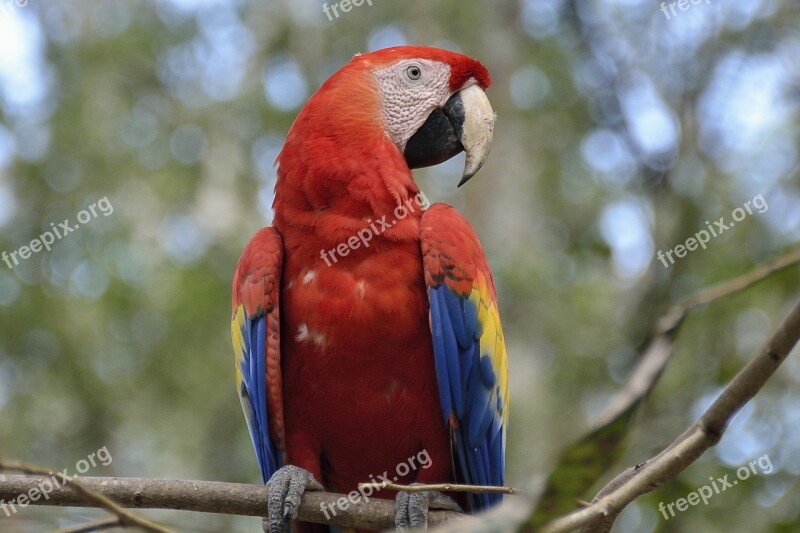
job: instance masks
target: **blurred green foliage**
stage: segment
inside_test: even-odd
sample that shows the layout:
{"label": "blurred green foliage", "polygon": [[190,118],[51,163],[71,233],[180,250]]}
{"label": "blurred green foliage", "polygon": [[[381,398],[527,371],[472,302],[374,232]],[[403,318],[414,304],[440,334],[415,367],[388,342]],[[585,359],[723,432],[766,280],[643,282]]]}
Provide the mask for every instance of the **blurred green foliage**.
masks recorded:
{"label": "blurred green foliage", "polygon": [[[235,393],[229,333],[229,284],[238,255],[253,231],[269,222],[275,174],[272,164],[295,114],[313,90],[354,53],[406,42],[461,50],[487,64],[495,82],[488,93],[498,115],[493,154],[476,179],[456,190],[461,158],[416,174],[429,199],[450,203],[466,213],[481,237],[495,273],[510,356],[512,400],[508,453],[509,485],[527,487],[605,406],[632,366],[659,316],[677,299],[783,252],[799,240],[798,125],[800,98],[800,8],[796,3],[759,0],[702,2],[667,18],[656,3],[642,0],[504,0],[493,2],[375,0],[329,21],[320,2],[309,0],[57,0],[20,5],[13,0],[0,6],[0,251],[12,252],[106,196],[114,213],[97,217],[12,269],[0,264],[0,454],[63,469],[106,445],[114,463],[86,474],[259,482],[259,474]],[[636,502],[620,517],[615,531],[791,531],[800,527],[800,394],[800,359],[796,352],[757,398],[739,415],[721,443],[669,485]],[[676,357],[631,427],[630,446],[618,470],[652,455],[689,425],[766,338],[798,295],[796,268],[692,314],[679,332]],[[665,522],[656,509],[766,453],[775,469]],[[768,206],[666,268],[657,257],[759,194]],[[29,508],[9,519],[0,516],[3,531],[41,531],[99,516],[95,511]],[[156,512],[148,514],[183,531],[259,531],[258,519]]]}

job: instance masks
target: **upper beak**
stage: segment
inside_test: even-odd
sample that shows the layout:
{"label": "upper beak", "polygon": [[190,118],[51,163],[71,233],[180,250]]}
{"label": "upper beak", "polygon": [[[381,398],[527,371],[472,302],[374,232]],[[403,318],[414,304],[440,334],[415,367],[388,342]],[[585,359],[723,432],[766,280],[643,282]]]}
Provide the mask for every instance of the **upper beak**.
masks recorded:
{"label": "upper beak", "polygon": [[404,151],[404,156],[410,168],[417,168],[434,165],[447,160],[462,151],[466,152],[465,169],[459,187],[465,183],[478,172],[488,156],[492,142],[495,117],[490,103],[483,90],[478,85],[472,85],[452,95],[443,108],[434,110],[426,121],[408,141]]}

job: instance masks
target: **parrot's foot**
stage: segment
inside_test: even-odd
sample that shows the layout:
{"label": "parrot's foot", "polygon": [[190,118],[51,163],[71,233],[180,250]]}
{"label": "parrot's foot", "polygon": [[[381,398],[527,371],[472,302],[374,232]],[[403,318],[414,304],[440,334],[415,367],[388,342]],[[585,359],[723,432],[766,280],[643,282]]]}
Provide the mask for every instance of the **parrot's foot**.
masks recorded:
{"label": "parrot's foot", "polygon": [[[453,499],[438,491],[406,492],[399,491],[397,495],[395,505],[395,524],[398,531],[421,528],[426,530],[429,509],[440,509],[463,512],[461,508]],[[421,485],[421,483],[412,483],[411,485]]]}
{"label": "parrot's foot", "polygon": [[275,472],[267,483],[268,489],[268,516],[263,519],[263,528],[265,533],[283,533],[289,530],[289,521],[296,518],[303,494],[307,490],[324,490],[323,486],[319,483],[309,471],[293,465],[285,465]]}

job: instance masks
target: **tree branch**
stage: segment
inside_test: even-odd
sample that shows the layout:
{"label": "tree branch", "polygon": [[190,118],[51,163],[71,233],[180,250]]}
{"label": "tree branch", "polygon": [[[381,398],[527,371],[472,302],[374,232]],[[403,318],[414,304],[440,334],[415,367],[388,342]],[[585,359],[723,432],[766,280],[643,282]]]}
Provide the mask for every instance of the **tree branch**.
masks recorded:
{"label": "tree branch", "polygon": [[754,359],[749,362],[726,387],[705,413],[680,436],[656,456],[646,462],[626,470],[611,481],[600,491],[592,505],[549,523],[542,531],[548,533],[558,533],[585,527],[584,531],[598,532],[609,530],[619,512],[638,496],[650,492],[673,478],[720,440],[730,420],[763,386],[782,363],[800,339],[800,303],[798,303]]}
{"label": "tree branch", "polygon": [[[133,478],[81,477],[80,483],[92,492],[113,500],[124,508],[157,509],[166,509],[249,516],[265,516],[269,492],[266,486],[219,482]],[[305,493],[299,511],[298,520],[360,529],[381,530],[394,527],[394,501],[370,497],[368,502],[350,503],[346,495],[319,491]],[[0,474],[0,499],[8,502],[38,486],[42,482],[50,480],[50,476]],[[47,500],[40,498],[31,505],[97,507],[96,502],[87,498],[72,486],[59,486],[50,493]],[[451,511],[431,510],[428,523],[434,525],[451,520],[469,521],[472,517]]]}
{"label": "tree branch", "polygon": [[[43,481],[47,481],[48,487],[57,486],[78,495],[89,505],[103,509],[114,515],[116,524],[123,527],[134,526],[153,533],[172,533],[172,531],[146,519],[129,512],[99,491],[94,490],[84,485],[83,481],[78,481],[73,477],[66,476],[54,469],[16,461],[12,462],[6,462],[0,461],[0,470],[16,470],[35,475]],[[6,495],[0,486],[0,500],[5,505],[14,505],[21,494],[29,494],[30,489],[35,489],[27,499],[33,504],[37,504],[44,495],[43,485],[37,484],[27,489],[14,492],[10,495]],[[32,499],[34,493],[37,493],[37,501]],[[4,476],[0,475],[0,480]]]}

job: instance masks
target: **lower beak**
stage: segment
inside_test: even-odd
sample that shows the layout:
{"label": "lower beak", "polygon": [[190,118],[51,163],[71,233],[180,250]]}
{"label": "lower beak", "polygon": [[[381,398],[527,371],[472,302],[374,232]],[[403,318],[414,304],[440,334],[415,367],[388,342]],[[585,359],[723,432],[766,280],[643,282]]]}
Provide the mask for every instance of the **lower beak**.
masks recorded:
{"label": "lower beak", "polygon": [[465,167],[459,187],[465,183],[478,172],[488,156],[492,142],[495,117],[490,103],[483,90],[476,85],[472,85],[452,95],[444,107],[433,111],[426,121],[408,141],[404,151],[404,156],[410,168],[419,168],[439,164],[464,151],[466,155]]}

